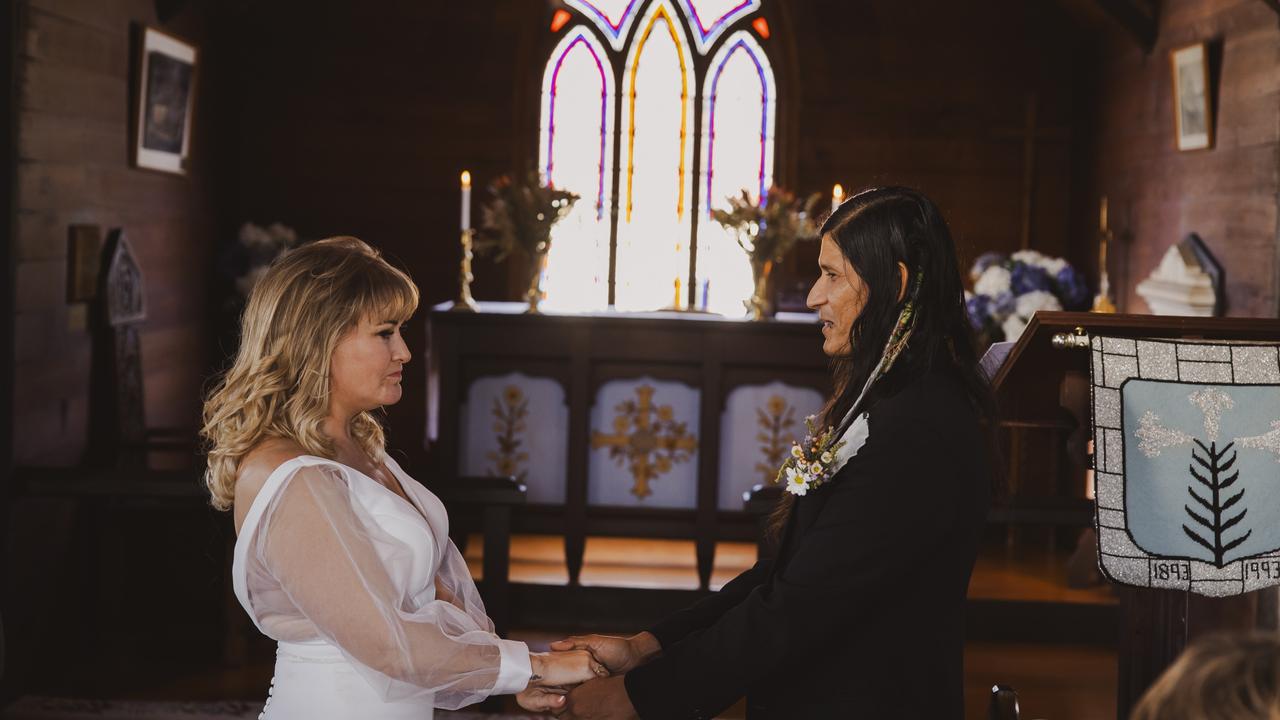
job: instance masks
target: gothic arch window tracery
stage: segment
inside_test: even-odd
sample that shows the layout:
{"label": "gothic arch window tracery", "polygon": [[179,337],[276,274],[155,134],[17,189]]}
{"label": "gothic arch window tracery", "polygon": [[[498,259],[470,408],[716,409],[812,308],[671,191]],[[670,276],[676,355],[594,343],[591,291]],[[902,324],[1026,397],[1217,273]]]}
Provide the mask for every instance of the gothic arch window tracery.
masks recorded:
{"label": "gothic arch window tracery", "polygon": [[761,0],[563,0],[572,12],[552,26],[559,38],[543,70],[538,166],[545,179],[582,196],[571,215],[555,227],[545,282],[548,306],[574,310],[600,310],[611,304],[620,310],[647,310],[694,305],[729,315],[743,314],[742,300],[751,294],[749,266],[736,245],[710,218],[711,209],[725,206],[727,197],[746,191],[759,202],[773,182],[777,90],[768,54],[758,38],[769,38]]}

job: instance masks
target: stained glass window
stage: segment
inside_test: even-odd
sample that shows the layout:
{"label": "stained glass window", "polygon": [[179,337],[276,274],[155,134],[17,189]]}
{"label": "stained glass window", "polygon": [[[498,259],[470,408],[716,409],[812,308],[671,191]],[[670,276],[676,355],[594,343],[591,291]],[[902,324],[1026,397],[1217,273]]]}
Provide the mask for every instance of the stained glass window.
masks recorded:
{"label": "stained glass window", "polygon": [[[618,310],[647,310],[688,306],[689,282],[696,283],[696,303],[726,315],[741,316],[752,290],[749,263],[732,237],[710,219],[710,211],[745,190],[758,202],[773,182],[774,129],[777,95],[772,68],[758,38],[769,35],[759,27],[761,0],[564,0],[574,19],[553,29],[563,32],[544,69],[539,160],[543,177],[582,196],[571,215],[555,227],[545,282],[548,306],[579,310],[603,309],[611,300]],[[691,268],[691,246],[697,242],[696,268]],[[612,252],[613,287],[608,287]]]}
{"label": "stained glass window", "polygon": [[615,50],[622,50],[630,26],[635,19],[639,6],[643,4],[642,0],[566,0],[568,5],[578,10],[587,18],[608,38],[610,43]]}
{"label": "stained glass window", "polygon": [[544,72],[539,158],[542,177],[555,186],[570,190],[581,196],[569,214],[554,227],[543,285],[549,306],[566,310],[590,310],[603,308],[608,303],[608,274],[615,94],[613,68],[603,47],[586,28],[580,27],[567,34],[555,48]]}
{"label": "stained glass window", "polygon": [[626,87],[623,99],[623,119],[619,221],[616,255],[615,306],[621,310],[647,310],[685,302],[688,281],[692,168],[693,71],[688,41],[668,1],[652,2],[632,43],[624,70]]}
{"label": "stained glass window", "polygon": [[760,0],[681,0],[690,22],[698,52],[703,55],[715,42],[718,37],[737,19],[755,12],[760,6]]}
{"label": "stained glass window", "polygon": [[701,144],[702,157],[699,187],[703,189],[698,238],[697,282],[704,295],[706,309],[727,315],[738,315],[744,312],[743,300],[752,294],[752,276],[749,262],[730,232],[711,219],[712,209],[728,209],[727,197],[739,195],[745,188],[757,203],[765,197],[773,179],[773,156],[776,91],[767,57],[749,33],[739,30],[714,55],[704,80]]}

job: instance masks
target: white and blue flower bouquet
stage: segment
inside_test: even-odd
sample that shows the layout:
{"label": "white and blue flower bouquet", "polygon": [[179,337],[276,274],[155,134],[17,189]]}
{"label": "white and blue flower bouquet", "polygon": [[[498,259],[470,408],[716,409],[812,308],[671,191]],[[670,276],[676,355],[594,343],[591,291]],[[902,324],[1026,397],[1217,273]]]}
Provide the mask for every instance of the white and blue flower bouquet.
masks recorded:
{"label": "white and blue flower bouquet", "polygon": [[1083,276],[1065,259],[1046,256],[1034,250],[1021,250],[1009,256],[994,252],[985,253],[977,259],[970,272],[974,288],[972,293],[966,293],[966,308],[971,325],[985,343],[1017,340],[1036,311],[1084,310],[1089,307],[1090,291]]}

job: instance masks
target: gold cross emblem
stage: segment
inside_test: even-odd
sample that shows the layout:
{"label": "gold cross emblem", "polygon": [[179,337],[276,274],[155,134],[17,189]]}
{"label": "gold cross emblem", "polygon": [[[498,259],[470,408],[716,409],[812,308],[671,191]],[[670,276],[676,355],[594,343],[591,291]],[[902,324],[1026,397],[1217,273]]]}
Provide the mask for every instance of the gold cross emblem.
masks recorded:
{"label": "gold cross emblem", "polygon": [[651,494],[650,483],[659,476],[670,471],[675,463],[689,461],[697,444],[696,436],[689,434],[686,423],[676,421],[670,405],[653,406],[654,387],[643,385],[636,389],[636,400],[628,399],[614,407],[618,414],[613,421],[614,433],[609,435],[593,429],[591,443],[593,449],[608,447],[610,457],[629,468],[635,483],[631,491],[636,496],[642,499]]}

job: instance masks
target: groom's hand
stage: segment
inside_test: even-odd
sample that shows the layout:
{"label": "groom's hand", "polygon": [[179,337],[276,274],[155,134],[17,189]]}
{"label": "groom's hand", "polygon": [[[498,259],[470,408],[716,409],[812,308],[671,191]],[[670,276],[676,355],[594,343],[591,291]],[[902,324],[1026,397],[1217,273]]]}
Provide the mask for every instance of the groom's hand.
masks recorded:
{"label": "groom's hand", "polygon": [[648,632],[642,632],[629,638],[601,635],[574,636],[567,639],[554,642],[550,645],[551,651],[587,650],[614,675],[625,673],[653,658],[661,652],[661,647],[655,636]]}
{"label": "groom's hand", "polygon": [[639,717],[626,692],[623,676],[618,675],[608,678],[590,681],[572,689],[564,706],[564,711],[555,715],[562,720],[639,720]]}

